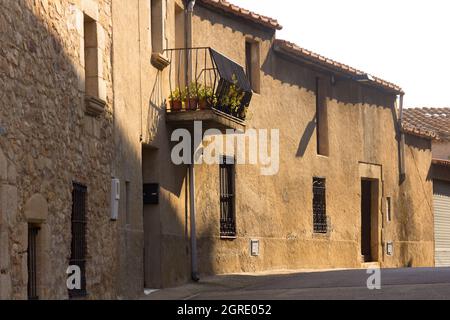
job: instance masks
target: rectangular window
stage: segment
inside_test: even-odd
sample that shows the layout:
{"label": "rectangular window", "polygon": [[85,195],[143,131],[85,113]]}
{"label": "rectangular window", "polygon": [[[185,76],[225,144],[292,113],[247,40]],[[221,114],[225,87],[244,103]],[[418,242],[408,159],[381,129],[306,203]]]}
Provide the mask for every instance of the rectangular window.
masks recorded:
{"label": "rectangular window", "polygon": [[28,246],[27,255],[28,277],[28,300],[39,300],[38,294],[37,285],[38,282],[37,277],[38,273],[37,266],[37,252],[38,248],[37,243],[37,239],[40,228],[32,224],[28,224]]}
{"label": "rectangular window", "polygon": [[392,220],[392,204],[391,197],[387,197],[386,200],[386,208],[387,222],[391,222]]}
{"label": "rectangular window", "polygon": [[99,89],[99,58],[98,41],[97,24],[95,20],[84,14],[84,48],[85,70],[85,94],[88,96],[98,98],[100,94]]}
{"label": "rectangular window", "polygon": [[260,46],[258,42],[246,41],[245,45],[246,63],[246,73],[252,88],[255,93],[260,93]]}
{"label": "rectangular window", "polygon": [[329,155],[328,134],[328,120],[326,99],[324,82],[321,78],[316,78],[316,124],[317,146],[317,155],[327,156]]}
{"label": "rectangular window", "polygon": [[87,218],[86,205],[87,187],[80,184],[75,183],[73,184],[72,199],[71,235],[72,236],[71,247],[70,265],[79,267],[81,274],[81,288],[77,289],[69,290],[69,297],[72,298],[83,297],[87,295],[86,288],[86,263],[87,243],[86,236]]}
{"label": "rectangular window", "polygon": [[151,10],[151,15],[150,13],[151,20],[150,24],[151,30],[151,36],[152,52],[157,53],[161,53],[164,49],[165,34],[164,29],[164,21],[165,15],[164,4],[162,0],[150,0]]}
{"label": "rectangular window", "polygon": [[223,164],[220,165],[220,236],[224,238],[231,237],[236,237],[236,228],[235,205],[235,184],[234,173],[235,175],[234,159],[227,157],[223,157]]}
{"label": "rectangular window", "polygon": [[328,232],[326,210],[326,179],[322,178],[313,178],[313,219],[314,233],[325,234]]}

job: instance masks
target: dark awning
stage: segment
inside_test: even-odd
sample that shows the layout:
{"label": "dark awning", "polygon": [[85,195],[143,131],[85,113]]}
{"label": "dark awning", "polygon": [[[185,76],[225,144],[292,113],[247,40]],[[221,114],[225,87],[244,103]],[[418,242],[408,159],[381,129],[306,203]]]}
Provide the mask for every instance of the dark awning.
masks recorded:
{"label": "dark awning", "polygon": [[231,60],[221,54],[210,48],[211,55],[217,68],[220,78],[224,79],[230,83],[233,83],[233,76],[234,74],[237,80],[237,84],[242,91],[248,92],[252,92],[252,88],[250,83],[242,66]]}

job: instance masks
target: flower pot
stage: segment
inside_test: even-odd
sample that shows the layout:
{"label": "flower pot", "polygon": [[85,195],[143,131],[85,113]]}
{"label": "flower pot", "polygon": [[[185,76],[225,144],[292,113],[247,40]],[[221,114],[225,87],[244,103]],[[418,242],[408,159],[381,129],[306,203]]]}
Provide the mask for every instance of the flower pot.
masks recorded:
{"label": "flower pot", "polygon": [[197,109],[197,105],[198,105],[197,99],[193,98],[189,99],[186,99],[185,102],[185,106],[186,110],[195,110]]}
{"label": "flower pot", "polygon": [[205,99],[203,99],[199,101],[198,104],[200,110],[205,110],[209,108],[208,103],[209,102]]}
{"label": "flower pot", "polygon": [[182,108],[182,102],[179,100],[175,100],[170,102],[170,110],[173,111],[180,111]]}

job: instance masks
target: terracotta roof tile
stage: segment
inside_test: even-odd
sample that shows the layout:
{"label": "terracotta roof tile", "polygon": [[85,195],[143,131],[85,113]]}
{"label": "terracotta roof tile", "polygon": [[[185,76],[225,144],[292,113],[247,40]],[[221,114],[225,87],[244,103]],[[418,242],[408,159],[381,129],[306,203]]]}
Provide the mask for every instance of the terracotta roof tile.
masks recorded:
{"label": "terracotta roof tile", "polygon": [[278,22],[277,20],[266,16],[261,15],[246,9],[242,8],[231,3],[225,0],[198,0],[205,5],[219,9],[228,13],[236,15],[246,19],[272,29],[281,30],[282,26]]}
{"label": "terracotta roof tile", "polygon": [[406,126],[418,131],[426,131],[433,132],[437,139],[445,140],[450,142],[450,108],[407,108],[409,109],[404,109],[403,126]]}
{"label": "terracotta roof tile", "polygon": [[433,159],[432,162],[432,164],[442,166],[450,167],[450,160],[443,160],[437,159]]}
{"label": "terracotta roof tile", "polygon": [[290,53],[312,61],[317,63],[322,64],[335,69],[341,72],[347,73],[352,76],[359,77],[367,76],[369,82],[376,86],[381,87],[400,94],[404,91],[398,86],[394,84],[379,78],[369,75],[364,72],[351,67],[320,55],[309,50],[303,48],[295,44],[285,40],[277,39],[274,42],[274,44],[283,50]]}
{"label": "terracotta roof tile", "polygon": [[419,127],[414,126],[407,123],[403,122],[402,127],[402,131],[408,134],[420,137],[437,140],[439,139],[439,137],[436,133],[436,132]]}

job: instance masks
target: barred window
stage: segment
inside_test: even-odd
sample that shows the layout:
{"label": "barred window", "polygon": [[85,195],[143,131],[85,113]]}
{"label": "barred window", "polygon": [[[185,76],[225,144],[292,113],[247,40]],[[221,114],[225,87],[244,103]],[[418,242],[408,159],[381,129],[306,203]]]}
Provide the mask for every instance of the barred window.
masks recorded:
{"label": "barred window", "polygon": [[327,227],[326,204],[326,179],[322,178],[313,178],[313,217],[314,233],[325,234],[328,232]]}
{"label": "barred window", "polygon": [[80,184],[74,183],[73,185],[72,200],[72,221],[71,234],[72,236],[70,266],[79,266],[81,273],[81,288],[77,289],[69,290],[69,298],[75,298],[87,296],[86,287],[86,253],[87,249],[86,232],[87,223],[86,210],[86,203],[87,187]]}
{"label": "barred window", "polygon": [[235,237],[236,235],[235,203],[235,195],[234,193],[235,189],[234,172],[235,174],[234,160],[233,158],[223,157],[223,164],[220,165],[220,237]]}
{"label": "barred window", "polygon": [[38,235],[40,228],[37,226],[29,223],[28,228],[28,246],[27,255],[28,277],[28,300],[39,300],[38,294],[38,290],[37,286],[38,282],[37,278],[38,272],[37,261],[38,253],[37,255],[38,246],[37,241]]}

